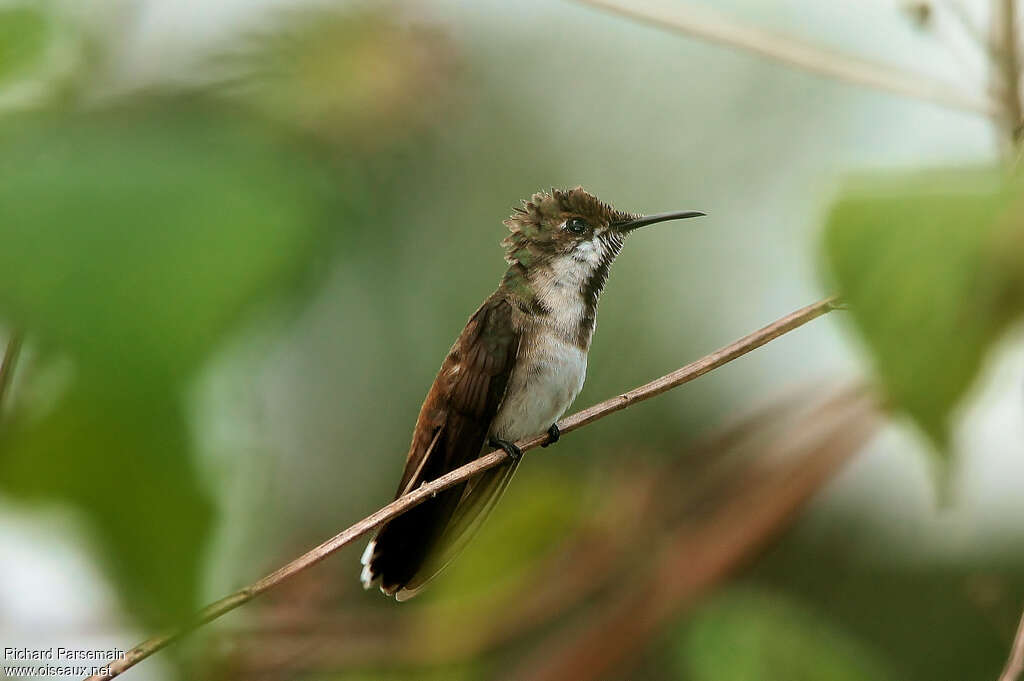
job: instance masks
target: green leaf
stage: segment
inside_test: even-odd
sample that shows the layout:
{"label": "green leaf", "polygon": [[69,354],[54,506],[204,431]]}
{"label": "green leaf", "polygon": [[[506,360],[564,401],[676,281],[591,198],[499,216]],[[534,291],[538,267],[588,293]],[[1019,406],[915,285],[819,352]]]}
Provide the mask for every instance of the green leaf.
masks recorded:
{"label": "green leaf", "polygon": [[317,164],[266,129],[244,118],[163,102],[145,109],[18,121],[0,130],[0,244],[0,315],[113,377],[166,379],[180,376],[204,357],[212,345],[248,306],[299,278],[322,247],[331,190]]}
{"label": "green leaf", "polygon": [[31,66],[42,54],[50,35],[50,27],[47,17],[35,8],[14,6],[0,9],[0,83],[18,75]]}
{"label": "green leaf", "polygon": [[895,678],[874,652],[819,616],[796,605],[781,596],[754,592],[731,592],[717,597],[694,615],[683,632],[675,649],[677,666],[682,676],[693,681],[882,681]]}
{"label": "green leaf", "polygon": [[951,411],[973,382],[992,343],[1022,309],[1021,282],[1024,260],[1019,186],[995,172],[943,171],[905,176],[884,176],[848,187],[831,211],[825,233],[825,252],[828,268],[849,306],[849,315],[867,346],[882,384],[893,404],[908,413],[941,450],[948,446]]}

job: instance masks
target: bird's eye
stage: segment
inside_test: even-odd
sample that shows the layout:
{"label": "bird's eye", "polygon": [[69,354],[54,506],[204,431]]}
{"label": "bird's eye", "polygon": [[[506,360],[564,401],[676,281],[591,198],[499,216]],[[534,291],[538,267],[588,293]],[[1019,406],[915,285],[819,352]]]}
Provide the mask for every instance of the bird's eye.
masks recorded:
{"label": "bird's eye", "polygon": [[581,218],[575,217],[567,220],[565,224],[565,229],[575,234],[580,234],[585,232],[589,225]]}

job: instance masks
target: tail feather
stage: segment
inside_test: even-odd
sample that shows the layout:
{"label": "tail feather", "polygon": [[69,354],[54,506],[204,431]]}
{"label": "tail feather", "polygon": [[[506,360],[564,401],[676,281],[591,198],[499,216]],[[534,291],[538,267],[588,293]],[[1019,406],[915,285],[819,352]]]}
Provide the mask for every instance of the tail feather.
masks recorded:
{"label": "tail feather", "polygon": [[417,594],[458,555],[483,523],[509,483],[517,467],[517,462],[484,472],[466,484],[457,485],[385,524],[363,552],[361,581],[367,590],[379,582],[381,591],[399,601],[408,600]]}
{"label": "tail feather", "polygon": [[444,535],[463,494],[464,483],[440,493],[385,524],[364,551],[361,579],[365,589],[379,581],[381,591],[388,595],[394,595],[401,590],[421,572]]}
{"label": "tail feather", "polygon": [[367,545],[361,557],[361,561],[362,569],[360,579],[364,589],[371,589],[379,575],[375,575],[371,567],[371,561],[375,555],[376,547],[376,538],[373,538]]}

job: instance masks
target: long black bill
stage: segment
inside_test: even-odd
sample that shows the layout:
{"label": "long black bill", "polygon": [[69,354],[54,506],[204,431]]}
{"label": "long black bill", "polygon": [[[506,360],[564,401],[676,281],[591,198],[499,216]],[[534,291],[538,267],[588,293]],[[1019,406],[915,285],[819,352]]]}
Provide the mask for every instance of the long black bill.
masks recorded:
{"label": "long black bill", "polygon": [[627,222],[617,224],[616,227],[620,232],[628,232],[649,225],[665,221],[705,216],[705,213],[698,211],[679,211],[677,212],[669,212],[640,217]]}

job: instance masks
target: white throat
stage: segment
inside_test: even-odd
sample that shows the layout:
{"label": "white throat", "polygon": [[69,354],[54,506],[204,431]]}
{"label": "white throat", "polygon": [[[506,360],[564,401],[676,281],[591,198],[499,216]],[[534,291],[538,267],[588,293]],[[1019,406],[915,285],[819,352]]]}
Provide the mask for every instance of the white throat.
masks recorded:
{"label": "white throat", "polygon": [[[554,331],[564,338],[576,342],[579,338],[581,324],[585,324],[592,329],[596,313],[596,297],[599,292],[588,292],[587,288],[596,272],[602,268],[607,269],[622,243],[610,244],[604,239],[596,238],[579,243],[572,252],[558,256],[545,267],[536,269],[531,275],[531,285],[542,306],[549,312],[543,319]],[[589,332],[585,339],[585,345],[589,347]]]}

